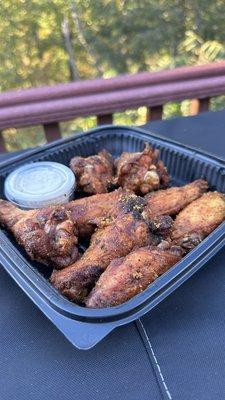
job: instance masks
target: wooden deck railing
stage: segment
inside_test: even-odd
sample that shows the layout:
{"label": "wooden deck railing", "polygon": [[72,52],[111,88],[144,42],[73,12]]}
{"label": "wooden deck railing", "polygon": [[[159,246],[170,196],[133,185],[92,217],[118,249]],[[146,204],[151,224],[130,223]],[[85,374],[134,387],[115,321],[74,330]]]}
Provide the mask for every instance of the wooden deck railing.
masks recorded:
{"label": "wooden deck railing", "polygon": [[5,144],[1,132],[8,128],[18,128],[43,124],[47,142],[51,141],[60,137],[60,122],[73,119],[80,116],[97,115],[97,124],[113,123],[113,113],[146,105],[148,111],[146,116],[147,120],[161,119],[164,105],[169,102],[180,101],[187,99],[195,99],[192,103],[192,115],[209,109],[210,98],[225,94],[225,62],[218,62],[200,66],[179,68],[150,73],[146,72],[133,75],[123,75],[109,79],[97,79],[86,81],[80,81],[52,86],[5,92],[0,95],[0,151],[5,151]]}

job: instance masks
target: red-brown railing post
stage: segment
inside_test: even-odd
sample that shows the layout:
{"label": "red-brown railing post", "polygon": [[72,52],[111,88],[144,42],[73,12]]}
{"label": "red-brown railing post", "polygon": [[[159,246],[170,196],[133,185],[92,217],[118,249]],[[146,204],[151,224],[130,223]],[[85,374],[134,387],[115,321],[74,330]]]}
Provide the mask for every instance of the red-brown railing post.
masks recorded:
{"label": "red-brown railing post", "polygon": [[147,114],[146,118],[147,122],[150,121],[158,120],[162,119],[163,107],[162,105],[158,105],[158,106],[147,107]]}
{"label": "red-brown railing post", "polygon": [[210,102],[210,98],[208,97],[200,99],[195,99],[191,100],[190,107],[190,114],[192,115],[196,115],[202,112],[205,112],[209,110]]}
{"label": "red-brown railing post", "polygon": [[7,151],[6,148],[4,138],[2,133],[0,130],[0,152],[6,152]]}
{"label": "red-brown railing post", "polygon": [[207,98],[199,99],[199,112],[204,112],[209,110],[210,104],[210,99],[208,96]]}
{"label": "red-brown railing post", "polygon": [[104,115],[98,115],[97,118],[97,125],[101,125],[112,124],[113,122],[113,115],[111,114],[106,114]]}
{"label": "red-brown railing post", "polygon": [[46,124],[43,125],[46,138],[47,142],[50,142],[61,138],[60,127],[58,122],[55,122]]}

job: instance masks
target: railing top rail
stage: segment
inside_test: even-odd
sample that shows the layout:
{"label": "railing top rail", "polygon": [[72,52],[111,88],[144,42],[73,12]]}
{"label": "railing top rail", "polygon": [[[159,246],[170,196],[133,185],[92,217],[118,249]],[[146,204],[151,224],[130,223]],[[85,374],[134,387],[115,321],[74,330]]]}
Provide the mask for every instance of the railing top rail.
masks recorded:
{"label": "railing top rail", "polygon": [[144,86],[127,88],[123,88],[115,91],[103,92],[73,96],[71,95],[64,99],[60,98],[42,100],[34,103],[30,102],[26,104],[17,104],[13,106],[4,107],[0,109],[0,129],[4,129],[10,127],[18,127],[41,124],[72,119],[78,116],[99,115],[112,113],[118,111],[122,111],[129,108],[136,108],[140,106],[151,106],[162,105],[172,101],[181,101],[185,99],[204,98],[220,95],[225,93],[225,72],[223,76],[199,78],[191,80],[181,81]]}
{"label": "railing top rail", "polygon": [[196,66],[181,67],[169,70],[165,70],[154,72],[144,72],[131,75],[121,75],[117,77],[106,79],[101,78],[83,81],[79,81],[51,86],[24,89],[22,90],[13,90],[6,92],[0,94],[0,107],[6,107],[45,101],[61,99],[94,94],[98,93],[131,89],[160,84],[191,80],[225,76],[225,61]]}

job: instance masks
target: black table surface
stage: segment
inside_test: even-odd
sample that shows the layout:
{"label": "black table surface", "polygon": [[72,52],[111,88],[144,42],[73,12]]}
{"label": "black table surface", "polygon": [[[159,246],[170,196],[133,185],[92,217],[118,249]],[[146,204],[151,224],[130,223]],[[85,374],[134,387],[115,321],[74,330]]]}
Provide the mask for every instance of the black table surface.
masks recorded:
{"label": "black table surface", "polygon": [[[113,332],[93,349],[86,351],[76,350],[41,313],[18,287],[1,267],[0,274],[0,346],[1,350],[0,363],[0,400],[41,400],[45,399],[58,400],[84,399],[140,400],[171,399],[220,400],[225,398],[224,374],[225,370],[225,264],[225,249],[223,249],[203,268],[152,311],[140,320],[118,329]],[[209,112],[196,117],[177,118],[149,123],[144,128],[156,133],[176,139],[180,142],[204,149],[225,158],[225,111]],[[13,157],[9,155],[3,157]]]}

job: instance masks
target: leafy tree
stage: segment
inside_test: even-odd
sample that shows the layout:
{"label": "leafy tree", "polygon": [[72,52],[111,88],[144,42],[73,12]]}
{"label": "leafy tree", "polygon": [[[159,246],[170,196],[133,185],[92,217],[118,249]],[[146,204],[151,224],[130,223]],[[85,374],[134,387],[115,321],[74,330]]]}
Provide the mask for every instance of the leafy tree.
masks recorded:
{"label": "leafy tree", "polygon": [[[155,70],[184,65],[200,64],[225,58],[225,33],[224,28],[225,2],[221,0],[157,0],[38,0],[3,0],[0,5],[0,38],[1,42],[0,51],[0,90],[4,91],[9,89],[43,85],[79,79],[87,79],[99,76],[108,77],[123,73],[131,73],[147,70]],[[186,113],[187,102],[185,106],[175,105],[168,105],[165,110],[165,117],[169,116]],[[144,110],[139,111],[128,111],[124,118],[124,122],[139,122],[143,120]],[[76,122],[63,124],[64,128],[76,128]],[[13,149],[18,147],[12,132],[9,137],[13,137]],[[214,107],[221,106],[225,103],[221,100],[214,103]],[[116,118],[122,123],[124,116],[118,114]],[[87,120],[87,126],[92,125],[94,118]],[[21,139],[22,145],[30,143]],[[79,121],[78,128],[83,125]]]}

